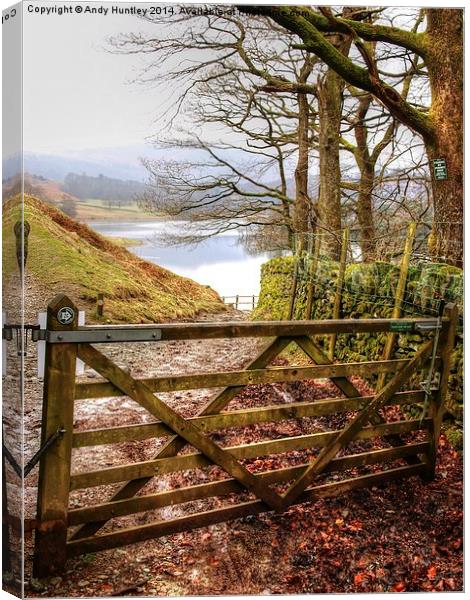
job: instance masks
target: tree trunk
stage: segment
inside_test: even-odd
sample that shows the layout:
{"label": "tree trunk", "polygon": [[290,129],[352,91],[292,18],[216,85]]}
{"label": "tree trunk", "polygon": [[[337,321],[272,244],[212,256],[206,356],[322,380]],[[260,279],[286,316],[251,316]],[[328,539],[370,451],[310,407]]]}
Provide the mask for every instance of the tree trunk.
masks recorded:
{"label": "tree trunk", "polygon": [[368,127],[366,122],[366,118],[372,101],[372,96],[368,94],[362,96],[359,100],[356,115],[356,121],[354,126],[354,130],[356,141],[355,159],[360,173],[359,190],[356,209],[360,230],[360,244],[363,261],[367,262],[374,259],[375,241],[375,229],[374,224],[372,195],[375,179],[375,165],[370,153],[368,145]]}
{"label": "tree trunk", "polygon": [[[428,56],[426,62],[428,67],[432,97],[430,115],[435,125],[436,132],[433,140],[425,140],[427,155],[430,162],[434,208],[434,221],[433,230],[430,240],[430,249],[438,259],[462,267],[463,255],[463,50],[462,45],[463,23],[463,11],[459,9],[428,9]],[[447,180],[438,180],[434,177],[432,159],[445,159],[447,166]]]}
{"label": "tree trunk", "polygon": [[322,245],[322,251],[335,260],[339,260],[340,249],[341,211],[341,178],[339,148],[340,129],[342,112],[343,89],[344,85],[343,81],[331,68],[328,71],[318,86],[318,109],[320,129],[319,134],[319,168],[320,178],[318,208],[319,221],[322,228],[329,234]]}
{"label": "tree trunk", "polygon": [[365,262],[371,261],[375,259],[375,228],[373,214],[373,207],[372,196],[375,174],[374,166],[367,162],[362,168],[360,175],[359,192],[357,206],[357,214],[360,230],[360,237],[359,241],[362,255],[362,260]]}
{"label": "tree trunk", "polygon": [[290,204],[284,201],[282,205],[283,220],[285,224],[285,228],[287,241],[287,248],[294,251],[295,245],[295,233],[293,229],[291,216],[290,211]]}
{"label": "tree trunk", "polygon": [[[303,93],[298,93],[298,159],[295,171],[296,196],[294,210],[294,226],[300,251],[306,247],[306,235],[311,229],[311,222],[312,204],[308,192],[309,154],[309,104],[307,95]],[[310,58],[308,56],[302,67],[299,78],[299,83],[305,83],[312,71],[313,66]]]}
{"label": "tree trunk", "polygon": [[[322,245],[322,251],[335,260],[339,260],[341,247],[341,180],[340,157],[340,133],[343,103],[344,80],[333,69],[328,68],[327,73],[318,84],[318,111],[320,127],[319,138],[319,164],[320,178],[318,208],[319,224],[330,233]],[[334,34],[329,41],[345,55],[349,53],[352,39],[350,35]],[[343,16],[348,17],[351,12],[357,11],[358,7],[348,7],[343,9]]]}

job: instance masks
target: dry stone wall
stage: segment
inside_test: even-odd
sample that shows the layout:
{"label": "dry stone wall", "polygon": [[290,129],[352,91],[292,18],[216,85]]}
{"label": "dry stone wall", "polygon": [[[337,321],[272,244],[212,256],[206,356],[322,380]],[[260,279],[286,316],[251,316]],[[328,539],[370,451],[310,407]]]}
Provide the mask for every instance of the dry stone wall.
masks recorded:
{"label": "dry stone wall", "polygon": [[[391,317],[394,303],[394,297],[399,275],[399,266],[383,262],[351,264],[347,266],[342,290],[341,313],[342,318],[366,318]],[[435,316],[440,298],[457,303],[462,321],[463,277],[462,270],[445,264],[419,263],[410,266],[403,306],[403,316]],[[294,267],[294,256],[274,258],[262,266],[261,287],[258,305],[253,314],[255,319],[286,319],[288,314]],[[328,319],[332,317],[332,309],[338,273],[338,263],[321,256],[316,274],[312,315],[312,319]],[[338,359],[352,362],[380,359],[386,334],[361,334],[357,335],[338,335],[336,354]],[[463,349],[462,330],[460,326],[456,348],[453,354],[451,375],[449,385],[448,409],[456,418],[461,419],[463,404]],[[295,314],[296,319],[304,319],[309,277],[308,259],[299,260]],[[412,356],[424,339],[420,334],[399,334],[394,354],[395,359]]]}

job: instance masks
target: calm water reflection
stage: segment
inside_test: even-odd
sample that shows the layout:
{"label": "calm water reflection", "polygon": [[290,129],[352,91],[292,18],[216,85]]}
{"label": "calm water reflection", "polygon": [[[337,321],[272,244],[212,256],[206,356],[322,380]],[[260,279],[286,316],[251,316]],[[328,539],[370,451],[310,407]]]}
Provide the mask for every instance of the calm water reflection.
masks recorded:
{"label": "calm water reflection", "polygon": [[223,296],[258,294],[260,285],[260,266],[270,258],[269,253],[254,257],[249,255],[243,247],[237,244],[237,235],[219,235],[194,247],[190,246],[167,247],[161,246],[155,236],[165,230],[165,223],[158,221],[132,222],[108,222],[94,221],[89,225],[103,235],[113,237],[124,237],[141,241],[143,245],[131,246],[128,249],[140,257],[160,265],[178,274],[192,279],[202,284],[209,285]]}

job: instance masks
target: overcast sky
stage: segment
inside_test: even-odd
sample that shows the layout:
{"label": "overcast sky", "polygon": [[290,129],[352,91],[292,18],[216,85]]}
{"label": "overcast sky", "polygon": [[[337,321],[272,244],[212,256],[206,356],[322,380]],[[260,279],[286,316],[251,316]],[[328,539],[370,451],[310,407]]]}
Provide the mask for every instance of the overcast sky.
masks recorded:
{"label": "overcast sky", "polygon": [[[152,57],[139,55],[119,55],[111,52],[109,38],[124,33],[151,32],[153,37],[165,36],[168,29],[147,22],[134,15],[112,15],[110,3],[91,2],[80,6],[106,7],[109,14],[40,14],[28,11],[29,3],[25,3],[24,32],[24,150],[37,153],[78,155],[85,160],[101,149],[132,147],[135,157],[148,153],[141,150],[148,137],[158,135],[163,123],[155,122],[169,107],[176,95],[174,84],[158,88],[131,83]],[[72,3],[36,2],[35,7],[50,8],[76,5]],[[219,138],[219,133],[205,125],[203,138]],[[113,6],[149,8],[150,3],[119,4]],[[176,56],[175,65],[182,57]]]}
{"label": "overcast sky", "polygon": [[[69,14],[61,15],[42,15],[25,13],[24,26],[24,149],[35,152],[50,153],[76,152],[84,149],[144,144],[145,137],[156,132],[157,126],[153,121],[162,110],[162,96],[157,90],[129,83],[142,65],[143,57],[117,55],[107,52],[107,38],[121,33],[144,31],[151,28],[154,33],[157,28],[134,16]],[[53,3],[41,2],[43,6],[58,6]]]}

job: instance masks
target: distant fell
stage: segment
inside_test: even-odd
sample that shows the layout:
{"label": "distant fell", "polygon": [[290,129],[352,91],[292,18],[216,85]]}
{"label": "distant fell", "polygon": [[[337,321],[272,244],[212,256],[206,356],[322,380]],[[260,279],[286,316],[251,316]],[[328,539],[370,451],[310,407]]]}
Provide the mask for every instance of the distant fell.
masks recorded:
{"label": "distant fell", "polygon": [[[45,178],[46,177],[25,172],[23,177],[24,193],[33,196],[38,197],[42,200],[49,203],[58,204],[66,200],[76,202],[78,198],[74,195],[63,190],[61,182]],[[18,174],[8,179],[3,181],[2,187],[4,199],[12,198],[21,192],[22,181],[20,175]]]}

